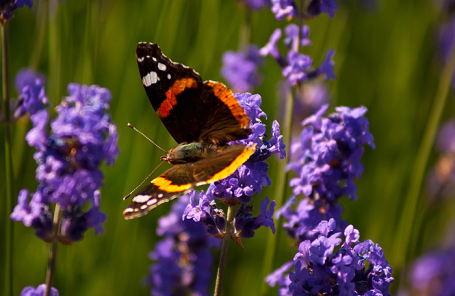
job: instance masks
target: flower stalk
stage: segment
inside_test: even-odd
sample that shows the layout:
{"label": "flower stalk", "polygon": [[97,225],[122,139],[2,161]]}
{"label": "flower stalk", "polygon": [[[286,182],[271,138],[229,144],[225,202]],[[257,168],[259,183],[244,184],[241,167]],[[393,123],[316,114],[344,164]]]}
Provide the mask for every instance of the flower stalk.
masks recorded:
{"label": "flower stalk", "polygon": [[46,275],[46,281],[45,279],[46,288],[44,296],[49,296],[52,285],[53,275],[55,270],[56,254],[58,244],[58,240],[60,220],[60,216],[61,212],[59,203],[57,203],[55,207],[53,220],[53,224],[52,243]]}
{"label": "flower stalk", "polygon": [[[416,216],[416,212],[426,167],[428,162],[430,152],[434,142],[441,117],[444,110],[455,69],[455,47],[452,47],[450,55],[448,60],[443,68],[439,85],[435,97],[434,102],[418,153],[410,183],[409,189],[404,207],[404,212],[401,218],[398,230],[396,233],[397,242],[398,242],[394,259],[397,265],[404,266],[413,255],[413,244],[410,242],[417,237],[413,237]],[[401,254],[407,254],[405,257]]]}
{"label": "flower stalk", "polygon": [[233,218],[233,207],[229,206],[227,211],[226,220],[225,235],[223,239],[220,257],[220,260],[217,272],[216,283],[214,295],[215,296],[221,295],[222,278],[223,278],[227,258],[228,246],[231,239],[231,230]]}
{"label": "flower stalk", "polygon": [[3,111],[5,126],[5,191],[6,189],[5,200],[5,225],[6,234],[5,243],[5,270],[4,295],[13,295],[12,284],[12,249],[13,225],[8,213],[12,213],[13,179],[12,150],[11,146],[12,144],[10,118],[10,95],[9,58],[9,48],[8,25],[8,21],[4,20],[1,27],[2,43],[2,86],[3,90],[2,94],[3,98]]}

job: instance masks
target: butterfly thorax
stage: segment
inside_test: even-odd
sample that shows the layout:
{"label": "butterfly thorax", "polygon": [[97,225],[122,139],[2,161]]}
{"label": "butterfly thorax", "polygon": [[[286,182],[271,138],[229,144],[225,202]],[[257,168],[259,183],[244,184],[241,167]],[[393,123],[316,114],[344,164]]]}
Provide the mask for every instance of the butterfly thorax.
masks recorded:
{"label": "butterfly thorax", "polygon": [[204,158],[213,153],[217,151],[217,146],[213,144],[202,142],[193,142],[189,143],[183,142],[176,147],[172,149],[165,155],[161,157],[161,160],[167,161],[171,164],[180,164],[184,163],[195,162]]}

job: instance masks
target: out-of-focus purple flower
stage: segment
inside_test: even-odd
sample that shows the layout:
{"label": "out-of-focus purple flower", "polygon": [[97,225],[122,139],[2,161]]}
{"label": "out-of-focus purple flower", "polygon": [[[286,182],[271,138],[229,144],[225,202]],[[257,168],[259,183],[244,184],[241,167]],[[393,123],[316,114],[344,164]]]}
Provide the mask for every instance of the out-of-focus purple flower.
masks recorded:
{"label": "out-of-focus purple flower", "polygon": [[435,146],[437,151],[441,154],[435,165],[428,174],[427,179],[427,189],[429,198],[434,201],[440,198],[452,197],[455,193],[455,119],[452,119],[441,125],[436,140]]}
{"label": "out-of-focus purple flower", "polygon": [[448,248],[433,251],[425,254],[414,261],[409,272],[409,290],[406,292],[402,290],[400,295],[432,295],[437,296],[450,295],[454,290],[455,271],[453,268],[453,264],[455,264],[455,253],[452,245]]}
{"label": "out-of-focus purple flower", "polygon": [[14,12],[17,8],[21,8],[25,5],[27,5],[30,9],[33,5],[32,0],[1,0],[0,3],[0,18],[4,21],[6,21],[12,18]]}
{"label": "out-of-focus purple flower", "polygon": [[270,7],[271,5],[271,1],[269,0],[238,0],[239,3],[243,3],[245,4],[253,10],[259,10],[263,8]]}
{"label": "out-of-focus purple flower", "polygon": [[329,50],[327,53],[326,58],[321,66],[307,73],[308,79],[312,79],[317,77],[321,75],[325,75],[324,79],[327,80],[330,78],[332,79],[336,79],[336,76],[333,71],[334,71],[334,62],[331,60],[335,52],[334,50]]}
{"label": "out-of-focus purple flower", "polygon": [[332,114],[327,118],[322,117],[329,105],[324,105],[316,113],[302,122],[305,126],[299,138],[291,147],[291,154],[295,154],[293,161],[289,163],[288,168],[293,170],[300,176],[291,180],[290,184],[296,196],[303,194],[308,200],[302,200],[296,211],[291,210],[289,204],[285,205],[290,208],[279,212],[289,221],[284,226],[288,234],[299,240],[314,238],[314,234],[311,230],[323,219],[334,218],[339,227],[344,227],[344,222],[341,218],[342,208],[337,201],[345,194],[351,199],[356,200],[356,187],[354,180],[359,178],[363,172],[363,165],[359,162],[364,150],[362,146],[366,144],[374,148],[373,138],[368,129],[369,124],[364,115],[367,110],[363,107],[352,109],[344,107],[335,108],[339,112]]}
{"label": "out-of-focus purple flower", "polygon": [[46,85],[46,79],[45,75],[41,73],[30,68],[23,68],[18,71],[18,72],[15,77],[15,87],[18,94],[22,93],[22,89],[26,86],[34,85],[37,79],[39,79],[40,80],[42,85]]}
{"label": "out-of-focus purple flower", "polygon": [[[390,284],[393,280],[391,267],[387,262],[381,247],[369,240],[359,244],[359,232],[350,225],[344,231],[345,242],[340,246],[342,232],[336,232],[337,227],[334,219],[323,221],[312,231],[319,235],[311,241],[307,240],[300,243],[298,250],[293,260],[295,271],[286,274],[292,262],[289,262],[267,277],[266,281],[273,287],[277,282],[280,287],[280,295],[292,295],[286,292],[286,288],[291,291],[293,295],[315,295],[319,294],[338,295],[379,295],[390,296],[389,289]],[[334,253],[335,247],[341,247]]]}
{"label": "out-of-focus purple flower", "polygon": [[[41,284],[35,289],[34,287],[30,286],[25,287],[21,292],[20,296],[43,296],[47,287],[46,284]],[[59,293],[57,289],[53,287],[51,287],[50,294],[48,295],[53,296],[59,296]]]}
{"label": "out-of-focus purple flower", "polygon": [[[51,122],[51,133],[46,133],[46,127],[49,115],[46,110],[39,111],[31,116],[33,127],[25,137],[29,144],[37,149],[34,157],[38,164],[36,172],[36,178],[40,184],[30,203],[26,204],[28,192],[21,191],[18,204],[10,217],[15,221],[22,221],[25,225],[34,227],[37,236],[47,241],[49,240],[48,218],[50,210],[50,203],[59,203],[63,210],[61,231],[59,235],[60,242],[67,244],[82,239],[85,231],[93,226],[97,235],[103,232],[102,224],[106,218],[105,214],[99,212],[100,200],[100,194],[98,188],[102,185],[103,175],[100,169],[100,165],[104,160],[107,165],[112,164],[119,152],[116,143],[118,137],[115,128],[105,110],[109,108],[108,102],[111,98],[110,92],[106,89],[96,86],[82,86],[71,83],[68,87],[69,96],[57,107],[58,117]],[[82,210],[89,201],[92,207],[86,212]]]}
{"label": "out-of-focus purple flower", "polygon": [[338,3],[334,0],[311,0],[308,5],[308,13],[313,17],[318,15],[321,13],[326,13],[332,18],[333,18],[335,14],[335,10],[339,9],[338,8]]}
{"label": "out-of-focus purple flower", "polygon": [[272,2],[272,11],[275,15],[276,19],[281,20],[285,18],[287,16],[292,17],[290,18],[295,17],[298,15],[298,11],[297,6],[294,0],[271,0]]}
{"label": "out-of-focus purple flower", "polygon": [[[289,50],[290,49],[294,51],[297,51],[298,45],[298,36],[299,28],[297,25],[293,24],[289,24],[285,29],[285,33],[287,37],[284,41],[284,42]],[[308,26],[304,25],[303,25],[301,29],[300,41],[300,45],[305,46],[310,45],[312,44],[310,40],[308,38],[310,33],[309,28]]]}
{"label": "out-of-focus purple flower", "polygon": [[151,294],[156,295],[210,295],[208,291],[211,282],[213,257],[210,250],[218,249],[220,241],[213,237],[207,236],[204,226],[191,220],[182,220],[182,215],[189,201],[188,195],[183,195],[177,202],[172,205],[172,209],[168,216],[160,218],[158,222],[157,234],[166,236],[161,241],[157,243],[155,249],[149,255],[151,259],[155,261],[150,267],[150,274],[145,281],[151,286]]}
{"label": "out-of-focus purple flower", "polygon": [[452,119],[440,126],[438,134],[436,141],[436,148],[440,154],[450,154],[455,156],[455,119]]}
{"label": "out-of-focus purple flower", "polygon": [[31,116],[32,115],[50,105],[49,104],[44,88],[45,80],[45,76],[40,73],[36,72],[31,69],[23,69],[18,72],[15,78],[15,82],[16,88],[19,94],[20,94],[18,99],[14,108],[14,119],[17,119],[29,112]]}
{"label": "out-of-focus purple flower", "polygon": [[221,70],[221,74],[228,82],[231,88],[239,92],[251,91],[261,83],[263,79],[261,75],[257,73],[258,67],[263,63],[263,59],[259,54],[258,47],[251,44],[246,53],[242,52],[227,51],[223,55],[223,67]]}
{"label": "out-of-focus purple flower", "polygon": [[310,57],[291,50],[288,54],[288,61],[289,65],[283,69],[282,73],[284,77],[287,77],[290,84],[293,85],[297,84],[297,82],[304,82],[307,78],[306,70],[307,70],[311,67],[313,62]]}
{"label": "out-of-focus purple flower", "polygon": [[261,56],[265,56],[270,55],[274,58],[278,65],[282,68],[286,67],[288,63],[287,62],[284,56],[281,55],[278,49],[276,44],[281,37],[282,31],[281,33],[281,29],[277,28],[272,34],[267,44],[258,51]]}

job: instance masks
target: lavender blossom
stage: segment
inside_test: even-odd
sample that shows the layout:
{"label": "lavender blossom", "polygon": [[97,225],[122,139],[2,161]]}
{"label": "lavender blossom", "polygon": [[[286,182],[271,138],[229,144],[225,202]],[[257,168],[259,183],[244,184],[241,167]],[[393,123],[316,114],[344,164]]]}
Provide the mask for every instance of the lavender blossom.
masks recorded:
{"label": "lavender blossom", "polygon": [[282,72],[283,76],[288,78],[288,82],[292,85],[296,85],[299,82],[303,82],[307,80],[307,76],[306,71],[311,67],[313,62],[310,57],[291,50],[288,54],[287,59],[288,57],[288,66],[285,67]]}
{"label": "lavender blossom", "polygon": [[212,183],[206,193],[213,199],[218,198],[227,204],[233,206],[241,203],[248,204],[252,199],[252,195],[260,192],[263,186],[269,186],[272,182],[267,174],[268,168],[268,164],[263,161],[273,154],[278,153],[282,159],[285,155],[285,147],[282,141],[282,136],[280,135],[278,122],[274,122],[272,126],[272,137],[269,142],[264,138],[266,129],[260,118],[267,115],[260,109],[261,99],[260,95],[252,95],[248,93],[243,94],[235,94],[240,104],[245,110],[246,114],[251,118],[252,125],[250,126],[253,131],[247,139],[238,141],[238,142],[247,145],[251,145],[256,144],[258,148],[257,152],[249,158],[251,159],[241,166],[230,176],[220,181]]}
{"label": "lavender blossom", "polygon": [[6,21],[12,18],[15,10],[19,8],[21,8],[25,5],[27,5],[30,9],[33,5],[32,0],[1,0],[0,3],[0,18],[4,21]]}
{"label": "lavender blossom", "polygon": [[455,285],[454,287],[455,273],[453,267],[455,263],[455,255],[453,247],[444,249],[432,251],[425,254],[413,262],[409,276],[410,280],[410,286],[408,291],[401,291],[400,295],[418,295],[427,296],[431,295],[435,296],[450,295],[450,291],[454,291]]}
{"label": "lavender blossom", "polygon": [[49,103],[44,89],[45,77],[40,73],[34,71],[30,69],[21,69],[17,74],[15,80],[16,89],[20,95],[16,103],[14,115],[14,119],[17,119],[28,113],[32,115],[41,110],[49,106]]}
{"label": "lavender blossom", "polygon": [[341,220],[342,209],[337,200],[345,195],[355,201],[357,188],[353,180],[360,178],[363,172],[363,165],[359,162],[364,150],[363,145],[367,144],[374,149],[373,137],[368,130],[368,120],[363,116],[367,110],[363,107],[352,109],[345,107],[335,108],[338,112],[330,115],[327,119],[322,117],[329,105],[324,105],[316,114],[307,118],[301,124],[305,126],[298,141],[291,146],[291,153],[295,154],[295,161],[288,164],[288,170],[293,170],[300,176],[289,181],[295,196],[302,194],[307,198],[301,201],[295,211],[291,209],[292,203],[286,203],[279,213],[285,217],[287,221],[284,226],[288,234],[300,241],[309,238],[315,238],[312,230],[321,220],[334,218],[339,227],[344,227],[345,222]]}
{"label": "lavender blossom", "polygon": [[255,10],[259,10],[271,6],[271,1],[269,0],[238,0],[239,3],[242,3],[248,6],[250,9]]}
{"label": "lavender blossom", "polygon": [[[327,221],[321,221],[313,231],[318,236],[311,240],[306,240],[300,243],[298,250],[292,261],[287,263],[265,279],[272,286],[279,285],[280,289],[279,295],[315,295],[319,294],[336,295],[382,295],[387,296],[392,295],[388,292],[390,284],[393,280],[392,269],[386,260],[381,247],[369,240],[359,244],[359,231],[349,224],[344,230],[344,244],[341,238],[342,232],[336,232],[337,226],[334,218]],[[289,271],[293,265],[295,271]],[[334,251],[339,245],[339,249]]]}
{"label": "lavender blossom", "polygon": [[208,291],[212,275],[211,268],[213,261],[211,250],[218,249],[220,241],[211,236],[206,236],[205,227],[200,223],[195,223],[194,221],[181,219],[183,213],[189,201],[188,195],[183,195],[177,202],[172,205],[172,209],[169,215],[159,219],[158,223],[157,234],[165,237],[161,241],[156,244],[155,250],[150,253],[150,258],[155,261],[150,267],[150,274],[145,281],[152,287],[151,294],[156,295],[194,295],[210,295]]}
{"label": "lavender blossom", "polygon": [[298,15],[298,9],[296,4],[294,0],[271,0],[272,2],[272,11],[275,15],[276,19],[280,20],[284,19],[286,15],[290,17],[290,18],[295,17]]}
{"label": "lavender blossom", "polygon": [[[10,217],[17,222],[22,221],[26,227],[34,227],[36,235],[46,241],[50,241],[52,233],[51,212],[51,204],[59,203],[63,210],[61,226],[59,237],[60,242],[67,244],[83,239],[83,233],[89,228],[94,228],[96,235],[103,232],[102,224],[107,217],[99,211],[100,203],[100,193],[98,188],[102,186],[103,175],[99,167],[104,160],[108,166],[112,164],[119,153],[116,143],[118,138],[115,125],[110,122],[110,117],[104,111],[109,108],[108,102],[111,98],[110,92],[106,89],[96,86],[81,86],[77,84],[70,84],[68,88],[69,96],[57,107],[58,117],[51,122],[51,133],[46,132],[46,128],[49,116],[47,110],[41,110],[30,116],[34,127],[26,134],[26,139],[30,146],[34,146],[37,150],[34,157],[38,164],[36,172],[36,179],[40,183],[36,192],[32,194],[32,199],[28,202],[28,191],[22,190],[19,196],[19,202]],[[86,213],[83,209],[88,202],[92,205]]]}
{"label": "lavender blossom", "polygon": [[437,200],[439,198],[445,198],[453,196],[455,193],[455,119],[452,119],[441,125],[437,136],[435,145],[436,149],[440,154],[435,166],[430,171],[427,177],[427,189],[429,198],[433,201]]}
{"label": "lavender blossom", "polygon": [[[20,296],[43,296],[47,287],[46,284],[41,284],[35,289],[34,287],[30,286],[25,287],[21,292]],[[57,289],[53,287],[51,287],[50,294],[48,295],[53,296],[59,296],[59,293]]]}
{"label": "lavender blossom", "polygon": [[290,49],[297,51],[298,47],[298,40],[300,40],[300,45],[303,46],[311,45],[312,44],[310,40],[308,38],[310,33],[309,28],[308,26],[304,25],[302,26],[300,34],[300,38],[298,38],[299,27],[297,25],[293,24],[289,24],[285,29],[285,33],[287,38],[284,41],[285,45]]}
{"label": "lavender blossom", "polygon": [[223,54],[223,67],[221,70],[221,75],[227,80],[230,87],[239,92],[251,91],[261,83],[263,79],[262,76],[257,73],[257,68],[263,63],[263,59],[259,54],[258,48],[254,45],[250,45],[246,53],[242,52],[238,52],[228,51]]}
{"label": "lavender blossom", "polygon": [[333,18],[335,14],[335,10],[339,9],[338,8],[338,3],[334,0],[311,0],[308,5],[308,12],[310,15],[314,17],[322,13],[326,13],[332,18]]}

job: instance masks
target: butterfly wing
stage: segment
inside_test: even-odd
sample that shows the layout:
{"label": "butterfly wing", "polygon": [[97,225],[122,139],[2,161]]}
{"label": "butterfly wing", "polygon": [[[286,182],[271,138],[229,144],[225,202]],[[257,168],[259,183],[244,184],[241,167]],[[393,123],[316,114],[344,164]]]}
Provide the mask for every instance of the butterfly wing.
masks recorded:
{"label": "butterfly wing", "polygon": [[217,153],[212,154],[201,160],[195,162],[175,165],[153,180],[134,197],[128,207],[124,210],[123,215],[125,219],[131,219],[143,216],[161,204],[167,202],[188,192],[194,187],[214,182],[225,178],[230,175],[247,160],[255,151],[256,146],[231,145],[222,147]]}
{"label": "butterfly wing", "polygon": [[154,109],[172,136],[178,143],[185,142],[201,141],[223,145],[230,141],[245,138],[251,133],[249,126],[249,118],[232,93],[224,84],[212,81],[203,82],[199,74],[189,67],[172,61],[164,55],[157,44],[140,42],[137,47],[136,54],[139,70],[145,90]]}

